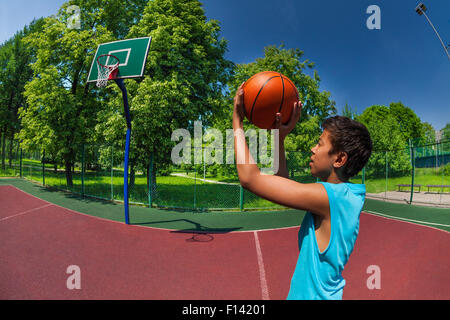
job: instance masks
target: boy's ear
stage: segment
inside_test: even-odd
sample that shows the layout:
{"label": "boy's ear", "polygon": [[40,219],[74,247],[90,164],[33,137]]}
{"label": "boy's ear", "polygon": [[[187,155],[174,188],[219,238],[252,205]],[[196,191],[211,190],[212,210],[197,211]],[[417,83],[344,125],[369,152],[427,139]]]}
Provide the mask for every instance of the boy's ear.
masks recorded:
{"label": "boy's ear", "polygon": [[335,168],[339,168],[345,165],[348,159],[348,154],[345,152],[338,152],[336,155],[336,160],[335,160],[333,165]]}

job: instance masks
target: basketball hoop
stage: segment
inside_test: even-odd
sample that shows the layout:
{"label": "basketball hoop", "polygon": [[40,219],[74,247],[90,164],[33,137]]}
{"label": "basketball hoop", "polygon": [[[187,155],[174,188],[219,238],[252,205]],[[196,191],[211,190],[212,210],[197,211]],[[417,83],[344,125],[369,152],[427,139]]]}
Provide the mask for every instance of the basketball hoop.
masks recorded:
{"label": "basketball hoop", "polygon": [[118,69],[120,62],[118,58],[112,55],[106,54],[101,55],[97,58],[98,76],[96,83],[97,87],[106,87],[108,80],[114,79],[118,73]]}

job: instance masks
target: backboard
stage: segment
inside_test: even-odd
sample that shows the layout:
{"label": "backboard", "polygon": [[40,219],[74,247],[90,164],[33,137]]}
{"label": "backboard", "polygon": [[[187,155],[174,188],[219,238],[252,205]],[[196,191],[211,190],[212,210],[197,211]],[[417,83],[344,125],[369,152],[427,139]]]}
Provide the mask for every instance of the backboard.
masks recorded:
{"label": "backboard", "polygon": [[[98,79],[97,58],[102,55],[108,54],[117,57],[119,60],[119,65],[116,79],[125,78],[138,78],[143,76],[146,62],[151,41],[151,37],[139,38],[122,40],[101,44],[98,47],[90,69],[87,83],[96,82]],[[107,60],[105,65],[109,65],[109,61]],[[111,66],[113,63],[112,58],[111,60]]]}

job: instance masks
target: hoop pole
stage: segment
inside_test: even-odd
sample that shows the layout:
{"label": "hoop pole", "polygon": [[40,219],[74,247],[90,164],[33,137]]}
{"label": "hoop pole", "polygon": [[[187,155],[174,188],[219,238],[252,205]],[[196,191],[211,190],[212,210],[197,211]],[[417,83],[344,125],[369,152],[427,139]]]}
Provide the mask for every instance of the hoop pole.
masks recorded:
{"label": "hoop pole", "polygon": [[124,200],[125,220],[125,224],[129,224],[129,204],[128,181],[128,170],[129,150],[131,131],[131,118],[130,116],[127,95],[127,91],[124,84],[123,79],[114,79],[114,80],[122,92],[124,107],[125,116],[127,125],[126,142],[125,148],[124,171]]}

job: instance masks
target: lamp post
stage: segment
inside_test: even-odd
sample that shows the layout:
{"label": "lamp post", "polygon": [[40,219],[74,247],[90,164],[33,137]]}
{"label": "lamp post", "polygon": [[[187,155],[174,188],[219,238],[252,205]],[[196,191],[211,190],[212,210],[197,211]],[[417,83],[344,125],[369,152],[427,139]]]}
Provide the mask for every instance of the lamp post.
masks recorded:
{"label": "lamp post", "polygon": [[427,20],[435,32],[443,47],[446,53],[449,60],[450,60],[450,56],[449,52],[447,48],[444,44],[439,34],[432,23],[428,17],[425,12],[427,9],[426,7],[423,3],[419,3],[415,9],[416,12],[420,15],[424,15]]}

